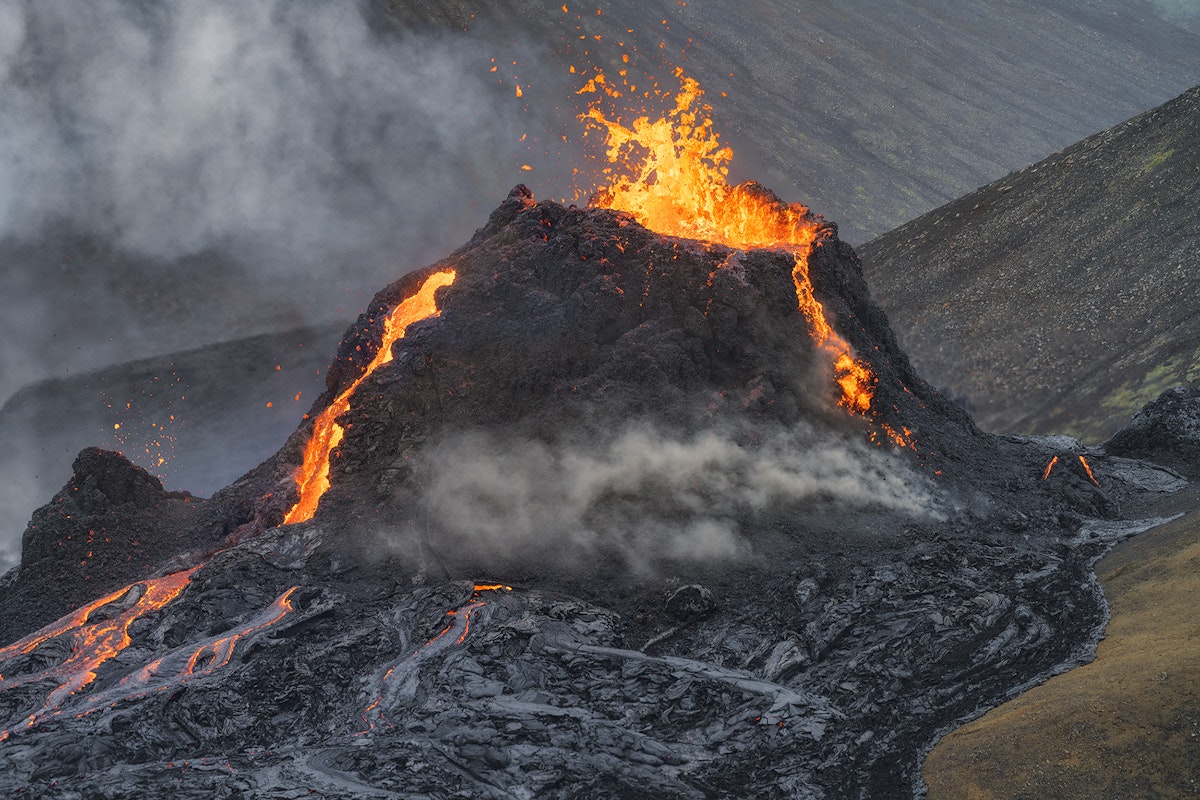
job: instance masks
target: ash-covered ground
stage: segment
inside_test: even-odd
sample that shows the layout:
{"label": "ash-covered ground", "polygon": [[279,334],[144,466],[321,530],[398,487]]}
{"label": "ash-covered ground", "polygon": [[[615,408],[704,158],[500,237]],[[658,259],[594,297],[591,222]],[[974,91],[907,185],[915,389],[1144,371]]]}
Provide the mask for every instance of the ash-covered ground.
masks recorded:
{"label": "ash-covered ground", "polygon": [[[68,485],[30,522],[20,567],[1,579],[0,787],[38,797],[466,797],[529,798],[890,797],[920,794],[919,760],[942,730],[1089,656],[1107,613],[1090,567],[1111,544],[1156,522],[1123,517],[1186,485],[1180,474],[1118,453],[1152,456],[1163,435],[1139,450],[1136,430],[1165,430],[1150,417],[1110,453],[1064,437],[999,437],[986,433],[916,376],[865,286],[857,257],[827,223],[807,264],[816,300],[877,381],[870,413],[842,409],[833,368],[798,307],[790,252],[744,251],[652,234],[622,213],[537,202],[519,186],[468,244],[447,258],[384,289],[345,336],[322,397],[279,453],[209,500],[163,491],[156,479],[112,454],[85,450]],[[321,413],[374,363],[388,312],[448,268],[455,280],[436,294],[438,312],[412,324],[382,364],[353,391],[320,505],[311,520],[281,525],[298,496],[294,475]]]}

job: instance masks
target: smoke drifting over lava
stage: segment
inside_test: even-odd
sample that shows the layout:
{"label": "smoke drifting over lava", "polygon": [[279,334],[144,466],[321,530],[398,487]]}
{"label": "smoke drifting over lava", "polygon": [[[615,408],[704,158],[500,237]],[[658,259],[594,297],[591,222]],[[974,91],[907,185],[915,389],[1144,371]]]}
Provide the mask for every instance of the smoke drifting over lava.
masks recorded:
{"label": "smoke drifting over lava", "polygon": [[742,524],[783,508],[874,508],[927,519],[938,517],[939,504],[927,479],[914,472],[904,459],[850,440],[840,440],[802,424],[790,429],[737,433],[706,430],[684,438],[666,434],[650,425],[632,426],[603,445],[551,444],[476,431],[450,437],[421,453],[421,473],[429,519],[437,520],[439,546],[465,549],[487,558],[544,554],[548,548],[560,556],[590,557],[600,550],[620,556],[634,571],[651,569],[656,560],[695,561],[744,557],[751,551]]}

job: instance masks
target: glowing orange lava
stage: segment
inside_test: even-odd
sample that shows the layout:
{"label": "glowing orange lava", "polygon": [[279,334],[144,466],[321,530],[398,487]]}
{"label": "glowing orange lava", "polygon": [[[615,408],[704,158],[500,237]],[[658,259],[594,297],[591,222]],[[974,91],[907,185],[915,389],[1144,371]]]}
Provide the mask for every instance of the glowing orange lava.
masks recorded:
{"label": "glowing orange lava", "polygon": [[411,324],[439,314],[434,297],[436,290],[454,282],[456,274],[452,269],[430,275],[415,294],[402,301],[386,319],[381,344],[374,357],[362,374],[333,400],[315,419],[311,435],[305,447],[303,462],[296,470],[294,476],[300,495],[296,503],[285,516],[284,525],[310,520],[315,513],[320,499],[329,487],[330,455],[344,437],[344,429],[336,420],[350,410],[350,398],[361,383],[377,369],[392,360],[392,345],[404,336]]}
{"label": "glowing orange lava", "polygon": [[1058,456],[1054,456],[1045,468],[1042,476],[1042,480],[1047,480],[1060,459]]}
{"label": "glowing orange lava", "polygon": [[[128,631],[134,621],[167,605],[183,591],[197,567],[133,584],[94,601],[14,643],[0,649],[0,664],[32,651],[44,643],[67,634],[72,636],[70,654],[64,661],[36,672],[0,680],[0,693],[19,686],[48,682],[57,685],[50,691],[41,707],[28,715],[20,728],[32,727],[49,715],[56,714],[61,703],[91,683],[99,667],[119,654],[131,644]],[[124,598],[133,598],[138,591],[135,602],[107,619],[93,623],[87,622],[95,611]],[[10,736],[11,728],[0,732],[0,742]]]}
{"label": "glowing orange lava", "polygon": [[239,627],[216,636],[207,638],[200,643],[179,647],[152,661],[121,679],[115,686],[89,698],[76,712],[76,716],[82,717],[124,701],[145,697],[157,692],[167,691],[197,678],[209,675],[229,663],[239,642],[246,637],[273,626],[294,610],[291,599],[299,587],[293,586],[280,595],[275,601]]}
{"label": "glowing orange lava", "polygon": [[[642,225],[659,233],[721,244],[738,249],[784,249],[794,256],[793,280],[800,309],[806,319],[815,343],[830,356],[841,397],[839,404],[857,414],[869,413],[877,380],[866,362],[855,358],[850,344],[831,327],[821,303],[815,298],[807,261],[818,240],[818,228],[803,205],[782,203],[753,184],[729,185],[727,178],[732,149],[721,145],[709,114],[710,107],[699,102],[703,92],[695,80],[676,70],[681,86],[673,108],[656,121],[641,115],[628,126],[607,116],[594,101],[584,118],[605,132],[608,165],[603,171],[607,184],[597,194],[594,205],[630,212]],[[600,72],[580,91],[615,98],[623,96]],[[901,437],[889,435],[894,442]]]}
{"label": "glowing orange lava", "polygon": [[1078,456],[1078,457],[1081,464],[1090,481],[1099,488],[1100,485],[1093,472],[1086,458],[1082,455]]}

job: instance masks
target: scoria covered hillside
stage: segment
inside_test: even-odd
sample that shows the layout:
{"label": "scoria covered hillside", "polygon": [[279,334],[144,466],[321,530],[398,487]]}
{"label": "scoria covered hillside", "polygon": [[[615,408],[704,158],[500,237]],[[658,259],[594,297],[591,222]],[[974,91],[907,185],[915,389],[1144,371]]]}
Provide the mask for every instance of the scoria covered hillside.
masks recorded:
{"label": "scoria covered hillside", "polygon": [[1095,442],[1107,438],[1139,407],[1170,386],[1200,380],[1200,318],[1195,314],[1200,288],[1200,94],[1199,88],[937,209],[860,248],[871,281],[922,375],[965,401],[983,426],[994,431],[1069,432]]}
{"label": "scoria covered hillside", "polygon": [[[942,728],[1087,655],[1105,614],[1089,565],[1111,542],[1150,524],[1101,521],[1119,504],[1179,487],[1174,473],[1058,440],[1002,439],[983,433],[914,374],[863,282],[858,260],[829,224],[753,185],[719,190],[726,202],[773,218],[774,245],[737,246],[651,232],[626,211],[538,203],[519,186],[468,244],[447,258],[384,289],[344,338],[324,395],[280,452],[208,501],[169,492],[116,454],[85,450],[64,490],[35,515],[25,536],[22,566],[4,578],[0,692],[2,788],[42,797],[402,797],[895,797],[918,791],[920,755]],[[636,205],[628,187],[614,186],[609,202]]]}

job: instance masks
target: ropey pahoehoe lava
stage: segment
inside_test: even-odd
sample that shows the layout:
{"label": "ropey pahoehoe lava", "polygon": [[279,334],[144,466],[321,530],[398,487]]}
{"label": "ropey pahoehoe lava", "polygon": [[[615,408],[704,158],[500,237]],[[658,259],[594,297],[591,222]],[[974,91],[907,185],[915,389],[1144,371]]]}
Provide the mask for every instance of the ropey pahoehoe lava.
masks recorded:
{"label": "ropey pahoehoe lava", "polygon": [[[7,647],[0,649],[1,786],[45,796],[254,796],[311,791],[322,797],[851,797],[904,795],[919,788],[919,756],[941,729],[1086,654],[1104,617],[1091,560],[1137,525],[1095,521],[1132,496],[1176,487],[1173,474],[1065,441],[988,436],[915,374],[866,288],[857,258],[827,221],[753,183],[727,184],[728,149],[720,146],[695,83],[686,79],[663,119],[622,122],[601,104],[616,97],[597,74],[589,118],[604,135],[612,172],[588,208],[539,201],[518,185],[463,248],[383,289],[345,336],[322,397],[278,454],[208,500],[167,493],[148,475],[111,454],[82,455],[69,485],[36,515],[25,539],[29,559],[2,580]],[[78,560],[84,532],[106,529],[157,558]],[[67,574],[35,607],[17,599],[33,585],[50,583]],[[1082,469],[1045,469],[1055,456]]]}

